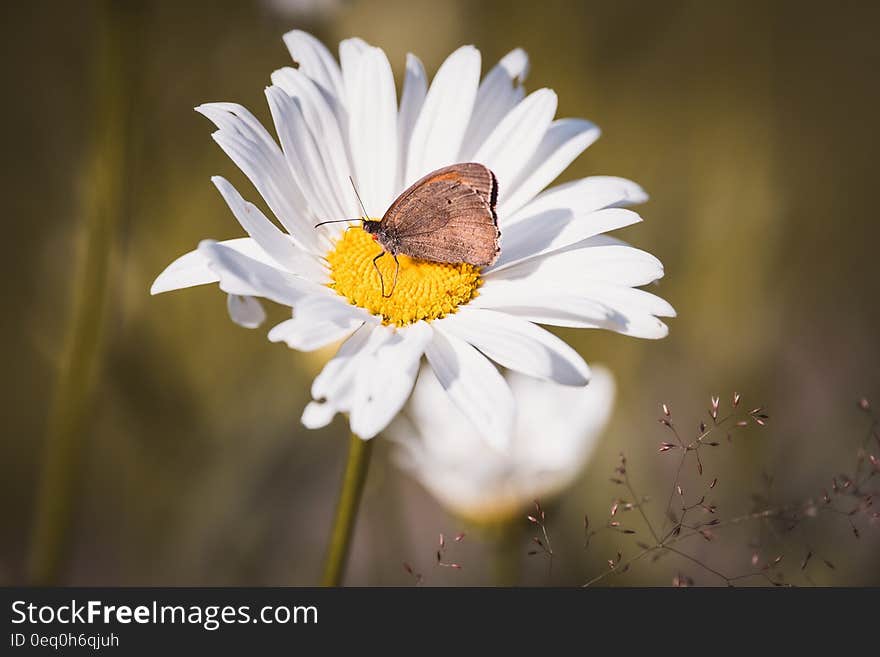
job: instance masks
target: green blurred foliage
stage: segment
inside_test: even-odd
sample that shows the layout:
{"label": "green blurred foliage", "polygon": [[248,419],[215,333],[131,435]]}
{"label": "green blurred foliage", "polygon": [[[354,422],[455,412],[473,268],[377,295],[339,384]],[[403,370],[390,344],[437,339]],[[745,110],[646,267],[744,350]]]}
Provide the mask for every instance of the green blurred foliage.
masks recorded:
{"label": "green blurred foliage", "polygon": [[[456,46],[473,42],[483,52],[484,70],[515,45],[525,47],[533,62],[528,87],[552,86],[560,95],[560,115],[589,117],[605,134],[561,178],[607,173],[633,178],[653,196],[641,210],[646,221],[621,235],[664,260],[667,275],[655,289],[679,310],[667,339],[653,343],[600,332],[560,331],[590,361],[608,364],[619,378],[619,399],[614,421],[579,484],[548,510],[558,555],[550,582],[576,585],[603,568],[617,543],[603,539],[584,554],[580,535],[584,511],[602,519],[616,493],[607,476],[624,450],[641,493],[665,499],[674,462],[655,452],[663,435],[656,404],[669,401],[680,423],[696,425],[712,393],[742,392],[747,404],[768,406],[773,423],[719,450],[706,469],[720,478],[718,496],[726,513],[747,511],[762,470],[773,473],[781,502],[813,495],[852,460],[866,424],[854,401],[880,391],[876,244],[880,231],[872,214],[880,49],[876,37],[880,8],[872,3],[736,2],[430,2],[419,0],[336,3],[312,16],[278,10],[286,2],[224,2],[142,4],[130,36],[130,112],[124,215],[115,249],[104,355],[84,449],[67,581],[77,584],[312,584],[317,580],[345,453],[347,429],[341,419],[323,431],[307,432],[297,421],[321,359],[293,352],[227,320],[224,295],[209,287],[150,298],[149,283],[168,262],[206,237],[232,238],[241,232],[208,178],[222,173],[256,203],[258,195],[210,139],[211,126],[191,108],[214,99],[240,102],[268,121],[263,92],[271,71],[290,62],[280,36],[293,26],[309,30],[331,45],[354,34],[386,49],[399,80],[406,51],[418,53],[431,73]],[[81,201],[93,98],[90,52],[98,8],[87,3],[34,2],[5,7],[3,65],[9,96],[2,110],[7,128],[3,182],[7,247],[3,265],[6,421],[2,436],[0,582],[21,582],[58,357],[71,310],[71,274],[82,251]],[[371,469],[348,578],[352,584],[407,584],[403,560],[418,564],[433,584],[489,584],[490,532],[475,532],[458,549],[463,571],[430,570],[437,533],[467,529],[390,464],[383,444]],[[875,526],[862,541],[838,542],[833,531],[815,531],[803,539],[845,554],[832,582],[876,585],[880,579]],[[675,567],[665,562],[636,569],[619,583],[667,584]],[[747,533],[731,541],[731,567],[740,571],[750,555]],[[544,565],[523,558],[522,583],[547,583]],[[521,553],[529,549],[524,519]]]}

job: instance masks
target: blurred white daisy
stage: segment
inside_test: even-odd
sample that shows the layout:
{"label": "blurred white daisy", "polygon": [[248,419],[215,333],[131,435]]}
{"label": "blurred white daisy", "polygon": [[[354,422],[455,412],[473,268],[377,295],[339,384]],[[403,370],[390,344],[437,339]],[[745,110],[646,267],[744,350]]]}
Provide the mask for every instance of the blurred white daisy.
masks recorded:
{"label": "blurred white daisy", "polygon": [[263,0],[263,5],[284,18],[294,20],[307,19],[311,20],[326,19],[332,16],[344,6],[344,0]]}
{"label": "blurred white daisy", "polygon": [[[264,319],[258,296],[293,308],[293,317],[270,329],[269,338],[306,352],[346,340],[312,384],[313,399],[301,418],[307,427],[325,426],[337,412],[348,413],[352,430],[366,440],[386,427],[409,397],[423,354],[450,398],[487,438],[499,440],[512,434],[514,402],[509,385],[489,359],[511,370],[566,385],[583,386],[590,372],[574,349],[536,324],[609,329],[637,337],[660,338],[668,331],[657,317],[675,315],[670,304],[638,288],[663,276],[662,265],[655,257],[601,234],[640,221],[638,214],[620,207],[647,199],[636,183],[613,177],[590,177],[541,191],[600,135],[597,126],[580,119],[554,119],[558,99],[553,91],[543,88],[526,96],[522,84],[528,68],[527,54],[517,49],[506,55],[480,82],[481,54],[472,46],[461,47],[446,59],[430,84],[419,58],[408,55],[399,105],[391,67],[383,51],[355,38],[340,43],[340,65],[320,42],[305,32],[292,31],[283,38],[298,66],[275,70],[266,93],[280,146],[247,109],[233,103],[212,103],[196,108],[218,126],[213,138],[248,177],[280,224],[280,229],[223,178],[212,179],[249,237],[220,241],[206,240],[167,267],[151,286],[154,293],[214,282],[230,295],[231,318],[251,328]],[[360,209],[347,177],[353,176],[370,216],[378,218],[408,185],[437,168],[461,161],[480,161],[495,172],[499,187],[498,212],[502,251],[495,265],[483,269],[400,258],[399,279],[390,298],[382,297],[379,277],[371,265],[380,248],[364,230],[345,230],[338,224],[314,228],[318,221],[358,217]],[[393,275],[394,262],[379,261],[385,281]]]}
{"label": "blurred white daisy", "polygon": [[499,522],[515,517],[535,499],[545,499],[560,492],[574,481],[587,462],[610,416],[615,396],[614,380],[609,370],[593,366],[591,384],[585,387],[562,386],[551,381],[542,381],[510,371],[506,377],[516,403],[516,420],[508,444],[502,449],[490,447],[480,436],[473,424],[451,404],[435,376],[426,368],[421,372],[408,405],[389,427],[387,433],[395,443],[395,460],[450,511],[466,519],[478,522]]}

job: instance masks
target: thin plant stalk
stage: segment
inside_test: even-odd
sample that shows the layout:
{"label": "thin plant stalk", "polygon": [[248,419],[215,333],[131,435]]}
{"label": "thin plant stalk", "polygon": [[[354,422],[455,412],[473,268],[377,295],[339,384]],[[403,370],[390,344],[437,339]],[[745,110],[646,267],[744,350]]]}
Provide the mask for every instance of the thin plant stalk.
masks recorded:
{"label": "thin plant stalk", "polygon": [[516,518],[509,518],[489,528],[489,537],[492,551],[491,556],[491,568],[494,587],[506,587],[515,586],[519,581],[522,555],[520,542],[521,532]]}
{"label": "thin plant stalk", "polygon": [[339,586],[343,579],[362,495],[369,467],[373,440],[363,440],[352,433],[349,442],[349,451],[326,559],[322,585],[327,586]]}
{"label": "thin plant stalk", "polygon": [[72,286],[71,316],[61,352],[54,394],[49,414],[29,552],[28,581],[36,585],[56,585],[63,576],[73,515],[76,505],[81,459],[85,446],[96,376],[100,366],[107,301],[111,279],[112,254],[116,238],[123,195],[125,168],[127,116],[125,56],[130,16],[116,4],[108,0],[99,5],[92,58],[93,74],[93,135],[83,162],[83,185],[79,215],[82,222]]}

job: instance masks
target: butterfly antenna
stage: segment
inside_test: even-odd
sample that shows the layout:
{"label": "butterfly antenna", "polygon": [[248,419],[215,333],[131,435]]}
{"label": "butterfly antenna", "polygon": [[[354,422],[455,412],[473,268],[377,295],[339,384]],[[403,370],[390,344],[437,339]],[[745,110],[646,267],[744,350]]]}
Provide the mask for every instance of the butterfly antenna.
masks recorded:
{"label": "butterfly antenna", "polygon": [[363,212],[363,217],[366,219],[370,218],[366,210],[363,202],[359,194],[356,186],[351,176],[349,176],[349,179],[353,188],[355,194],[358,200],[360,205]]}
{"label": "butterfly antenna", "polygon": [[314,228],[327,224],[347,222],[358,221],[363,221],[359,218],[354,218],[352,219],[332,220],[328,220],[320,222],[314,225]]}

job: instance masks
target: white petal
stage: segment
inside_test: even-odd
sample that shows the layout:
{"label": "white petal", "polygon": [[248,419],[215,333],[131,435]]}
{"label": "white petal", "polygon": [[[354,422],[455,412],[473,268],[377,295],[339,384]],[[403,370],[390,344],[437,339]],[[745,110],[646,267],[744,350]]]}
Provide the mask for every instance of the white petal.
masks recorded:
{"label": "white petal", "polygon": [[331,403],[311,401],[305,408],[301,418],[302,424],[309,429],[316,429],[321,428],[329,424],[338,411]]}
{"label": "white petal", "polygon": [[218,129],[227,132],[234,134],[263,145],[272,150],[277,151],[278,145],[273,139],[259,120],[245,107],[236,103],[224,102],[204,103],[193,109],[213,122]]}
{"label": "white petal", "polygon": [[522,84],[528,73],[529,64],[528,55],[521,49],[517,48],[506,55],[500,61],[485,77],[479,87],[476,98],[472,115],[463,144],[461,155],[462,162],[472,160],[474,155],[489,135],[507,114],[521,101],[525,94]]}
{"label": "white petal", "polygon": [[437,322],[444,330],[461,338],[481,351],[488,357],[504,367],[538,378],[551,380],[563,385],[572,386],[585,386],[590,378],[589,368],[578,353],[554,335],[526,320],[489,310],[463,307],[457,313]]}
{"label": "white petal", "polygon": [[463,46],[451,54],[440,67],[427,93],[424,104],[414,127],[409,147],[405,180],[407,186],[431,171],[458,161],[465,132],[472,112],[480,75],[480,52],[472,46]]}
{"label": "white petal", "polygon": [[296,247],[288,236],[277,228],[255,205],[244,200],[234,187],[226,180],[218,175],[211,179],[226,201],[239,223],[253,239],[274,261],[277,265],[289,271],[319,283],[327,282],[327,274],[320,262],[312,255]]}
{"label": "white petal", "polygon": [[549,289],[545,286],[530,280],[522,280],[502,285],[484,285],[478,297],[469,303],[476,308],[485,308],[511,314],[541,324],[585,328],[605,327],[612,312],[601,303],[568,292],[563,289]]}
{"label": "white petal", "polygon": [[308,33],[298,30],[294,30],[284,34],[283,39],[293,59],[298,65],[300,70],[323,89],[333,94],[338,98],[342,98],[342,82],[339,67],[329,50],[317,39]]}
{"label": "white petal", "polygon": [[[417,457],[413,448],[420,440],[419,432],[415,424],[407,416],[410,407],[408,404],[406,413],[398,414],[385,430],[383,436],[395,444],[396,450],[393,457],[396,464],[403,469],[409,469],[417,466],[414,461]],[[418,390],[418,379],[413,391]],[[421,368],[417,377],[421,377]]]}
{"label": "white petal", "polygon": [[665,300],[647,291],[603,282],[583,283],[583,293],[603,304],[614,312],[614,322],[624,322],[624,330],[614,328],[625,335],[653,339],[664,338],[669,332],[668,327],[656,317],[676,317],[675,309]]}
{"label": "white petal", "polygon": [[262,306],[254,297],[234,295],[231,294],[227,296],[227,308],[231,319],[237,324],[246,328],[257,328],[266,320],[266,314]]}
{"label": "white petal", "polygon": [[588,282],[584,281],[578,291],[612,308],[631,314],[637,313],[662,317],[676,317],[676,312],[670,304],[660,297],[647,291],[613,284],[613,283],[593,281]]}
{"label": "white petal", "polygon": [[510,390],[504,379],[490,362],[472,346],[437,327],[434,331],[433,339],[426,348],[426,356],[437,378],[456,405],[481,433],[488,443],[502,449],[512,434],[515,409],[514,401]]}
{"label": "white petal", "polygon": [[319,152],[336,198],[346,217],[357,217],[357,204],[351,192],[349,178],[351,171],[347,142],[347,114],[339,99],[326,97],[310,78],[297,69],[286,67],[273,72],[271,78],[273,83],[281,88],[298,102],[307,126],[316,143],[320,145]]}
{"label": "white petal", "polygon": [[273,327],[267,336],[271,342],[284,342],[290,348],[305,352],[314,351],[344,339],[353,333],[363,323],[349,317],[345,323],[325,322],[318,322],[308,325],[295,319],[286,320]]}
{"label": "white petal", "polygon": [[569,209],[576,215],[587,214],[601,209],[626,206],[643,203],[648,200],[648,196],[639,185],[627,179],[608,176],[593,176],[561,184],[547,189],[506,219],[506,227],[541,214],[549,210]]}
{"label": "white petal", "polygon": [[[371,46],[359,38],[350,38],[339,42],[339,53],[342,78],[342,93],[339,104],[345,108],[338,114],[340,123],[348,150],[349,159],[353,162],[351,155],[348,110],[354,82],[354,76],[358,69],[359,60]],[[351,216],[359,216],[361,212],[359,203],[355,203],[355,213]],[[340,231],[344,230],[344,226],[340,224],[330,225],[335,229]],[[352,193],[349,198],[356,202],[356,197]]]}
{"label": "white petal", "polygon": [[212,137],[250,180],[266,201],[269,207],[297,244],[315,254],[320,254],[321,250],[318,245],[318,234],[314,229],[315,217],[309,214],[307,204],[300,188],[295,181],[280,148],[253,115],[243,107],[230,103],[212,103],[199,106],[196,110],[214,122],[218,129]]}
{"label": "white petal", "polygon": [[[317,143],[306,122],[299,104],[279,87],[272,85],[265,90],[270,109],[289,169],[298,187],[302,192],[313,214],[321,220],[343,218],[344,208],[340,205],[336,192],[336,184],[321,155],[321,146]],[[309,228],[315,233],[314,222]]]}
{"label": "white petal", "polygon": [[551,123],[557,109],[557,96],[551,89],[539,89],[524,99],[499,122],[472,159],[484,164],[494,172],[498,180],[499,190],[505,189],[512,184],[522,169],[530,160]]}
{"label": "white petal", "polygon": [[230,294],[263,297],[284,305],[291,306],[313,295],[333,295],[329,289],[307,280],[245,256],[234,250],[212,240],[203,240],[199,246],[199,250],[207,259],[211,268],[219,278],[220,289]]}
{"label": "white petal", "polygon": [[402,436],[398,433],[395,438],[407,441],[412,448],[417,446],[428,449],[435,445],[438,452],[448,455],[455,454],[465,456],[476,454],[489,454],[497,457],[501,452],[490,448],[479,432],[459,409],[438,381],[430,365],[426,361],[420,368],[415,387],[406,407],[405,415],[398,416],[397,420],[405,416],[413,422],[409,436]]}
{"label": "white petal", "polygon": [[349,137],[356,184],[367,211],[371,217],[381,217],[394,199],[398,180],[397,111],[397,99],[393,75],[386,54],[380,48],[370,48],[359,58],[356,70],[352,74],[352,87],[349,94]]}
{"label": "white petal", "polygon": [[[219,278],[215,272],[209,267],[209,261],[202,252],[195,250],[181,256],[168,265],[152,284],[150,292],[154,295],[164,292],[217,282]],[[251,237],[228,240],[220,242],[223,246],[237,251],[251,258],[267,264],[273,264],[273,260]]]}
{"label": "white petal", "polygon": [[506,268],[487,274],[487,283],[491,280],[493,285],[506,281],[515,281],[528,278],[536,284],[545,286],[549,290],[579,291],[579,282],[603,281],[624,286],[639,286],[648,284],[663,277],[664,271],[662,263],[651,254],[605,236],[601,235],[546,255],[521,261]]}
{"label": "white petal", "polygon": [[641,221],[641,217],[633,211],[616,208],[610,208],[579,216],[567,209],[547,210],[540,214],[506,227],[502,233],[502,249],[498,261],[491,267],[487,269],[486,275],[517,263],[522,260],[562,249],[605,232],[625,227]]}
{"label": "white petal", "polygon": [[404,189],[407,157],[411,136],[424,102],[427,91],[427,77],[422,62],[415,55],[407,54],[405,75],[398,118],[398,164],[399,174],[397,182],[398,190]]}
{"label": "white petal", "polygon": [[376,324],[373,320],[366,323],[344,342],[335,356],[325,366],[312,385],[312,396],[323,404],[324,415],[329,414],[330,419],[334,413],[350,413],[356,402],[356,383],[362,366],[379,346],[389,339],[394,332],[391,328]]}
{"label": "white petal", "polygon": [[363,360],[359,367],[355,388],[355,401],[351,410],[350,423],[352,431],[363,439],[372,438],[386,427],[402,408],[411,392],[425,348],[434,333],[426,322],[419,322],[397,331],[371,355]]}
{"label": "white petal", "polygon": [[[545,479],[544,484],[556,489],[563,487],[580,471],[592,452],[613,410],[615,386],[611,373],[605,367],[595,366],[589,385],[583,387],[561,386],[511,372],[506,378],[518,403],[516,460],[524,472],[531,471]],[[540,492],[532,491],[533,498]]]}
{"label": "white petal", "polygon": [[674,317],[676,312],[666,301],[646,291],[634,289],[630,286],[643,284],[662,276],[662,265],[651,255],[623,244],[605,243],[610,241],[606,236],[599,236],[581,244],[596,242],[596,246],[581,246],[524,261],[507,269],[495,273],[486,280],[479,297],[472,302],[477,305],[490,304],[494,307],[505,307],[516,303],[517,295],[534,300],[542,292],[547,295],[579,298],[599,304],[606,309],[606,320],[616,326],[612,329],[629,334],[638,334],[642,337],[662,337],[668,329],[651,316]]}
{"label": "white petal", "polygon": [[340,42],[339,47],[340,62],[342,74],[343,89],[343,93],[341,97],[346,106],[348,106],[354,83],[354,78],[358,68],[360,58],[369,50],[370,46],[366,42],[359,38],[350,38]]}
{"label": "white petal", "polygon": [[[661,305],[654,296],[643,292],[653,299],[625,297],[608,290],[597,289],[587,292],[590,296],[569,292],[563,288],[551,289],[537,281],[521,280],[496,286],[485,285],[479,296],[470,303],[475,307],[495,309],[541,324],[578,328],[602,328],[626,335],[651,339],[663,338],[668,332],[667,326],[652,314],[652,310],[671,309]],[[614,291],[625,290],[638,293],[643,291],[617,287]]]}
{"label": "white petal", "polygon": [[600,136],[599,128],[588,121],[577,119],[561,119],[552,123],[534,154],[523,168],[521,174],[506,191],[499,188],[499,217],[509,216],[529,201],[555,179],[581,153]]}
{"label": "white petal", "polygon": [[313,351],[347,337],[360,327],[370,316],[362,309],[355,306],[339,303],[337,299],[330,297],[311,297],[297,304],[293,318],[280,323],[271,329],[268,335],[269,340],[273,342],[285,342],[289,347],[302,351]]}
{"label": "white petal", "polygon": [[347,388],[353,389],[353,380],[357,370],[358,359],[364,355],[371,353],[386,337],[384,328],[378,327],[371,323],[367,323],[352,334],[342,345],[335,356],[327,363],[313,382],[311,389],[312,397],[318,400],[327,399],[335,403],[339,401],[341,393]]}

